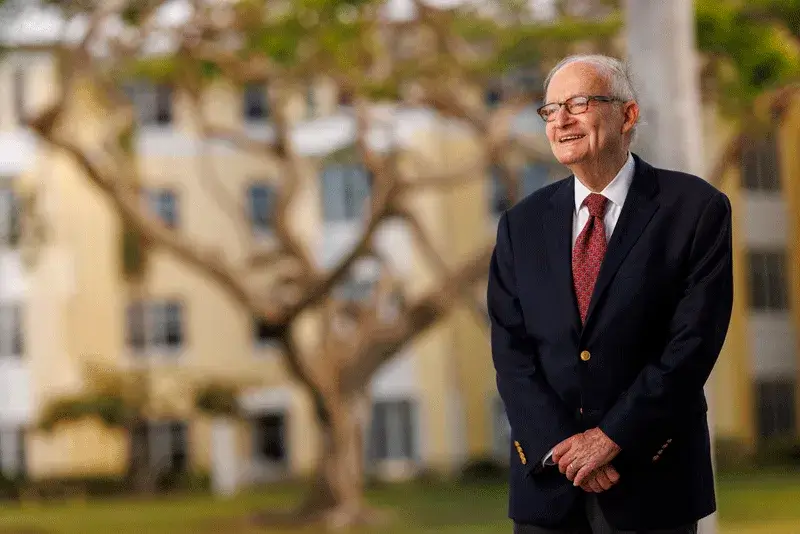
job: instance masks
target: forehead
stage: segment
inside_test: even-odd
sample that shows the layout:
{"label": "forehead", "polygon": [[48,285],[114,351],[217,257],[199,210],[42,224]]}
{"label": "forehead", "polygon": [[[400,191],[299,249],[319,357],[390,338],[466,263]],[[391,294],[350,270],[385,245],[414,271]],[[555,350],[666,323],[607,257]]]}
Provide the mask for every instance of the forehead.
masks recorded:
{"label": "forehead", "polygon": [[547,91],[546,102],[562,101],[578,94],[591,95],[606,95],[610,89],[608,81],[596,66],[588,63],[576,62],[567,65],[558,70],[552,77]]}

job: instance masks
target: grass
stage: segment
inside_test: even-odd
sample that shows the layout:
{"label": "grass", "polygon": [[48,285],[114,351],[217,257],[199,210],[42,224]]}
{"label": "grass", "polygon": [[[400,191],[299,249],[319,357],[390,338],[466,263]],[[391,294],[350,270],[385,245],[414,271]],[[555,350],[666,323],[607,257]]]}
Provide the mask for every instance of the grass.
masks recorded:
{"label": "grass", "polygon": [[[226,532],[246,534],[267,534],[266,530],[254,528],[242,520],[251,512],[268,507],[288,506],[299,494],[300,488],[284,488],[276,491],[247,493],[229,501],[217,500],[204,496],[191,496],[145,501],[113,499],[42,505],[7,504],[0,507],[0,534],[190,534],[208,534]],[[373,504],[390,509],[394,515],[394,522],[385,532],[392,534],[452,533],[477,534],[510,533],[510,523],[505,517],[506,489],[503,483],[464,486],[448,484],[430,485],[415,483],[370,490],[369,499]],[[770,534],[793,533],[800,531],[800,471],[729,475],[721,477],[719,487],[720,534]],[[316,532],[316,528],[292,532],[292,534]]]}

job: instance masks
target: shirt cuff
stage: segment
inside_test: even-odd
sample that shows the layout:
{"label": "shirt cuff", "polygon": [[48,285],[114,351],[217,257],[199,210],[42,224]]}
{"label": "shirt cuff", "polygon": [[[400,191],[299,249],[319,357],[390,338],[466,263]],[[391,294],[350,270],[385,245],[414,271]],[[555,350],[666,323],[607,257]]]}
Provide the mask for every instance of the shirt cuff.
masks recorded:
{"label": "shirt cuff", "polygon": [[546,467],[547,466],[551,466],[556,465],[554,461],[552,459],[553,450],[551,449],[542,461],[542,465]]}

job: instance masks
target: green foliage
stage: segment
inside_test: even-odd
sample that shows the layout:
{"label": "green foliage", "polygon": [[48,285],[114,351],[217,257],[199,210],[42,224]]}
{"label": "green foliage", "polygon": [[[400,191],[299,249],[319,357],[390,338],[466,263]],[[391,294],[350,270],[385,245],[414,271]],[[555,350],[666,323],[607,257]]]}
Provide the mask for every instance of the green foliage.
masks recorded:
{"label": "green foliage", "polygon": [[240,414],[237,397],[238,397],[238,388],[234,385],[218,382],[207,384],[199,388],[196,394],[195,401],[196,408],[202,413],[212,416],[228,416],[235,417]]}
{"label": "green foliage", "polygon": [[750,0],[744,4],[745,12],[749,18],[764,21],[771,21],[775,23],[784,25],[791,33],[795,39],[800,38],[800,0]]}
{"label": "green foliage", "polygon": [[753,457],[754,452],[752,447],[744,440],[735,438],[717,437],[714,441],[714,452],[716,467],[720,472],[735,472],[752,467],[754,458]]}
{"label": "green foliage", "polygon": [[174,81],[181,65],[181,59],[177,56],[153,56],[155,57],[138,58],[125,65],[121,73],[121,77],[125,79],[143,79],[151,81],[155,83],[164,83]]}
{"label": "green foliage", "polygon": [[800,439],[794,436],[781,436],[762,441],[758,446],[755,456],[756,464],[760,466],[800,466]]}
{"label": "green foliage", "polygon": [[136,414],[136,409],[127,402],[121,395],[105,394],[89,394],[60,398],[47,405],[43,411],[39,424],[40,428],[50,433],[57,424],[67,422],[73,422],[91,417],[95,417],[109,428],[121,428],[126,426]]}
{"label": "green foliage", "polygon": [[311,61],[321,72],[333,68],[340,70],[362,67],[370,52],[369,40],[371,21],[368,11],[381,3],[375,0],[301,0],[286,4],[286,9],[272,11],[268,16],[264,15],[263,2],[252,1],[239,3],[240,17],[244,25],[245,46],[242,51],[245,58],[251,54],[263,55],[279,65],[288,69],[302,68],[304,63]]}
{"label": "green foliage", "polygon": [[[738,115],[742,109],[748,109],[759,94],[795,79],[800,75],[800,64],[797,39],[791,37],[791,28],[797,25],[792,9],[780,7],[771,0],[744,3],[731,1],[707,0],[696,0],[696,28],[698,49],[706,55],[710,66],[706,88],[722,105],[722,109],[733,115]],[[789,4],[794,4],[794,9],[800,9],[800,2],[792,0]]]}
{"label": "green foliage", "polygon": [[128,278],[137,279],[143,275],[146,268],[147,260],[146,245],[140,233],[129,224],[123,222],[121,241],[122,261],[123,275]]}
{"label": "green foliage", "polygon": [[508,465],[503,463],[492,457],[488,456],[471,458],[462,468],[459,480],[463,483],[474,483],[501,482],[507,479],[508,475]]}

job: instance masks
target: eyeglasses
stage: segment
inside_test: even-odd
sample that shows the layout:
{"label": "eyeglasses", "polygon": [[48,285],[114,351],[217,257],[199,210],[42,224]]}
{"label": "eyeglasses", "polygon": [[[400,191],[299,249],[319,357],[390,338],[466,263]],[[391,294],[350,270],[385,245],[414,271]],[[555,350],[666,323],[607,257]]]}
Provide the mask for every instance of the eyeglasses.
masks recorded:
{"label": "eyeglasses", "polygon": [[606,96],[593,95],[591,96],[574,96],[561,103],[555,102],[543,105],[537,109],[537,112],[545,122],[550,122],[554,121],[561,106],[566,106],[567,112],[574,116],[586,112],[590,101],[607,102],[623,102],[624,100],[618,98]]}

